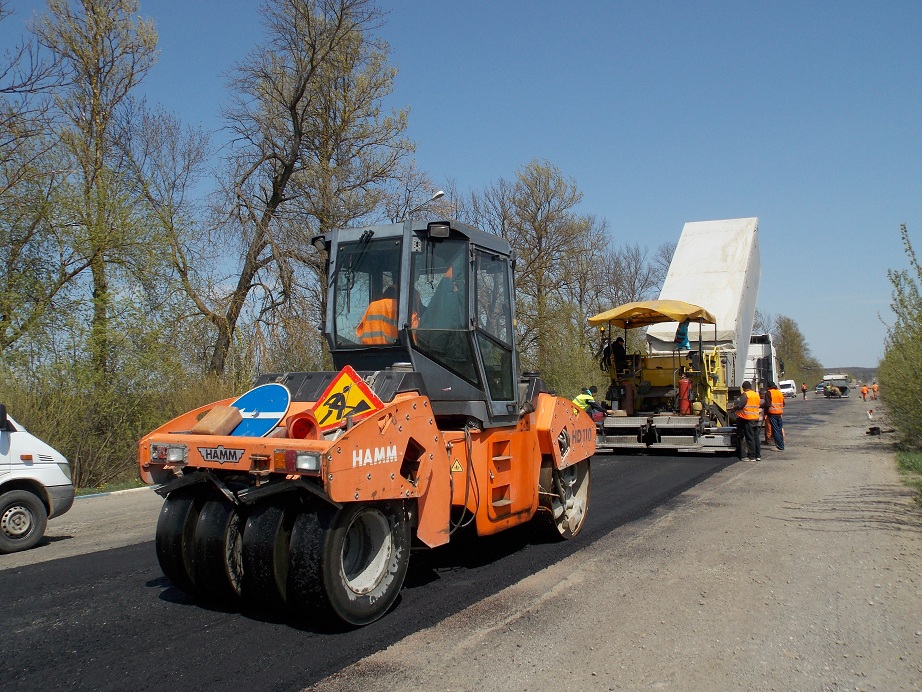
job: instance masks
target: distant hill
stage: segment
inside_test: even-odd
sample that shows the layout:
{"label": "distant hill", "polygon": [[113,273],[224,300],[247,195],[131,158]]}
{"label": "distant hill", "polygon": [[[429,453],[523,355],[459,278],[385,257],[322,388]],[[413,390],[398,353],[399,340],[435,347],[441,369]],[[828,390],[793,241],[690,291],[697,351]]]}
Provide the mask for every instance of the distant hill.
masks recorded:
{"label": "distant hill", "polygon": [[824,369],[826,373],[847,373],[851,378],[861,382],[874,382],[877,378],[877,368],[857,367],[828,367]]}

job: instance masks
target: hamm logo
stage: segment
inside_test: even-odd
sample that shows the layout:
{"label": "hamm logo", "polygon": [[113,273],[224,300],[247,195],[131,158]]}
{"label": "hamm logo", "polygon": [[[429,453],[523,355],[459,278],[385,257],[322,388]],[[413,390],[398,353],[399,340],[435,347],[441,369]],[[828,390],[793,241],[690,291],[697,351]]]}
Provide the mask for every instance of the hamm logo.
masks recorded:
{"label": "hamm logo", "polygon": [[398,458],[397,449],[397,445],[383,447],[359,449],[353,450],[353,468],[361,467],[363,466],[397,462]]}
{"label": "hamm logo", "polygon": [[227,449],[220,445],[215,448],[197,448],[205,461],[222,463],[235,463],[239,462],[245,453],[245,449]]}

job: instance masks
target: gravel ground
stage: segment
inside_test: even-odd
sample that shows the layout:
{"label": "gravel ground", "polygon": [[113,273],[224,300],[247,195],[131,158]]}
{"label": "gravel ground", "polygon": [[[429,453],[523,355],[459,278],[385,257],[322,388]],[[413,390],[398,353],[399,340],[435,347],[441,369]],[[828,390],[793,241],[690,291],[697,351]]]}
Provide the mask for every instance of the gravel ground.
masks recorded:
{"label": "gravel ground", "polygon": [[314,686],[312,690],[591,690],[646,689],[685,690],[922,690],[922,511],[899,481],[888,436],[868,437],[867,404],[857,399],[834,401],[796,399],[787,403],[787,451],[765,450],[762,462],[732,465],[641,520],[625,525],[569,558],[432,627],[419,632]]}

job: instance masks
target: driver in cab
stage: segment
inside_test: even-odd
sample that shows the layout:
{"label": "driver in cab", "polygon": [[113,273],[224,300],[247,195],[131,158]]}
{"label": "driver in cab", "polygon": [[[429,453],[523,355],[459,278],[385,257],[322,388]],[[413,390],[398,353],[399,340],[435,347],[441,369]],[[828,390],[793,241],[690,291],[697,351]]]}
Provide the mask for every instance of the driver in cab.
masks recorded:
{"label": "driver in cab", "polygon": [[370,303],[355,330],[356,335],[360,343],[364,345],[373,345],[392,344],[396,342],[398,337],[397,304],[395,286],[391,284],[384,291],[381,298]]}

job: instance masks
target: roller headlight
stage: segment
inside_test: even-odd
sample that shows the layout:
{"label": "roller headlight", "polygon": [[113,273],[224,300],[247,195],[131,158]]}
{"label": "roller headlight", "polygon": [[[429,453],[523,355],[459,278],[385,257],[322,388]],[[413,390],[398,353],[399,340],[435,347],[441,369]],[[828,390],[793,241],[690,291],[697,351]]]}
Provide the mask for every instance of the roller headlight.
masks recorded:
{"label": "roller headlight", "polygon": [[298,451],[296,457],[296,467],[298,471],[307,472],[319,473],[321,469],[321,455],[319,452],[305,451]]}
{"label": "roller headlight", "polygon": [[171,464],[187,464],[188,452],[186,445],[157,444],[152,444],[150,450],[150,457],[152,462]]}

